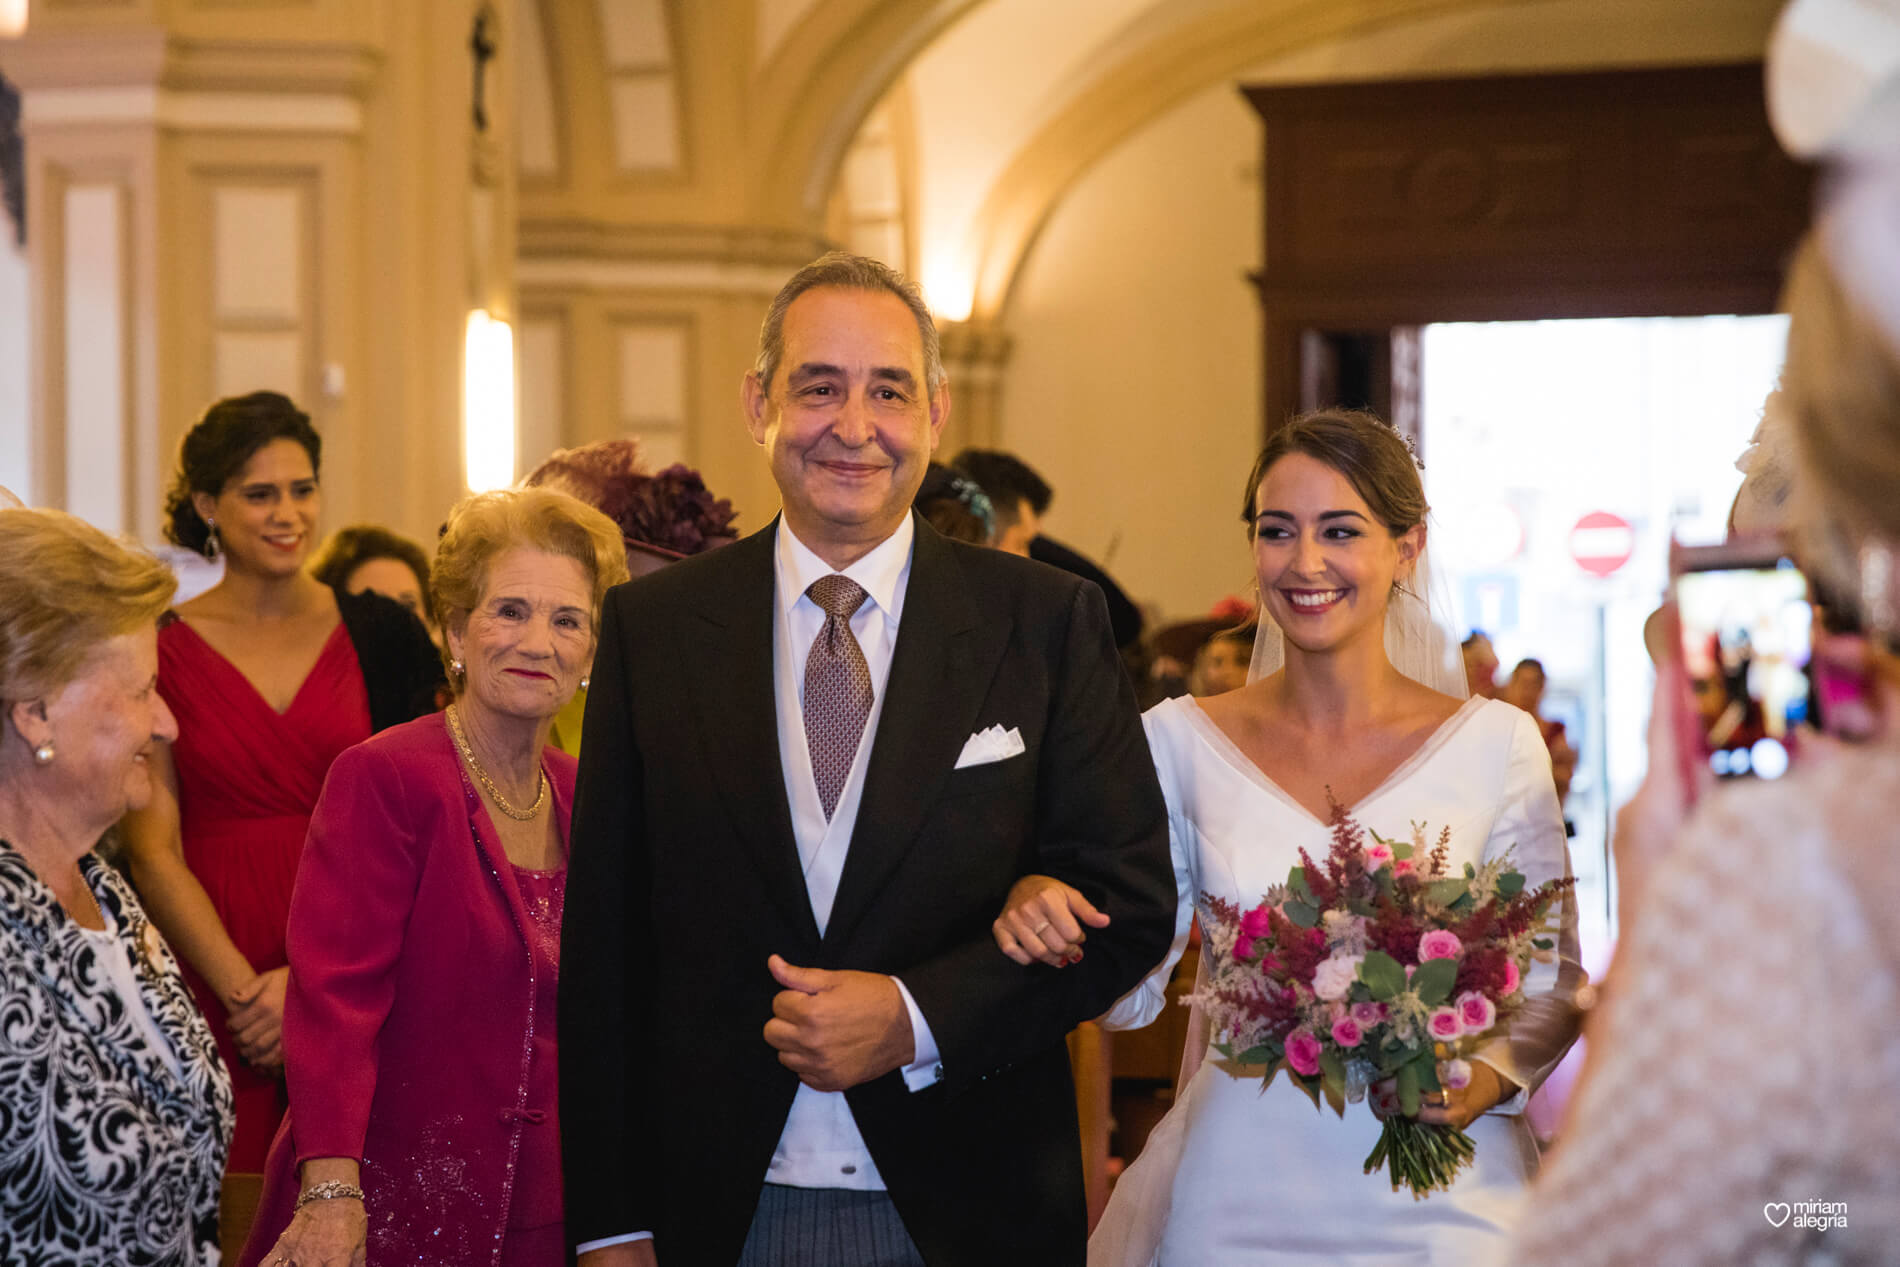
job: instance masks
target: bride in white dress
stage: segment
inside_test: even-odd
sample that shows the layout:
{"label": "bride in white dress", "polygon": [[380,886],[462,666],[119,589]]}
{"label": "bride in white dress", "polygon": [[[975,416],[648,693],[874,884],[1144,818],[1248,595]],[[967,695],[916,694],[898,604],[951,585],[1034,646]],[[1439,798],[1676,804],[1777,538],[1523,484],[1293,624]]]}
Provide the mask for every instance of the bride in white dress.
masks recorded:
{"label": "bride in white dress", "polygon": [[[1530,888],[1568,874],[1565,836],[1546,749],[1533,718],[1505,702],[1465,698],[1457,648],[1421,599],[1426,506],[1414,459],[1397,435],[1370,414],[1330,411],[1303,417],[1276,434],[1250,475],[1247,513],[1263,612],[1253,679],[1245,688],[1204,700],[1170,699],[1144,717],[1167,806],[1179,901],[1177,935],[1167,960],[1102,1020],[1110,1028],[1137,1028],[1155,1019],[1202,893],[1250,907],[1297,864],[1301,847],[1321,859],[1329,846],[1329,795],[1382,837],[1408,838],[1413,822],[1450,830],[1453,868],[1511,850]],[[1208,1047],[1205,1025],[1193,1026],[1178,1099],[1119,1183],[1090,1244],[1089,1263],[1103,1267],[1250,1267],[1269,1264],[1474,1264],[1501,1250],[1536,1166],[1536,1146],[1521,1113],[1527,1098],[1576,1036],[1575,903],[1564,902],[1557,954],[1525,975],[1527,1002],[1505,1036],[1478,1052],[1470,1085],[1421,1110],[1421,1120],[1462,1126],[1476,1143],[1476,1158],[1448,1190],[1418,1200],[1361,1167],[1382,1129],[1368,1103],[1349,1104],[1342,1121],[1281,1078],[1263,1092],[1257,1068],[1239,1072]],[[994,927],[999,947],[1017,961],[1056,964],[1084,952],[1085,929],[1104,917],[1058,878],[1023,879]]]}

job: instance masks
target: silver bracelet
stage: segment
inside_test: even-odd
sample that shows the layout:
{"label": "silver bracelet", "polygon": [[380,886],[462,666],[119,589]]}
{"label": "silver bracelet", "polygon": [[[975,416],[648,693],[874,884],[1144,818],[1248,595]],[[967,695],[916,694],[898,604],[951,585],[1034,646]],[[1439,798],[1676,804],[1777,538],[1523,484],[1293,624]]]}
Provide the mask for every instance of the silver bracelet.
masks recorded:
{"label": "silver bracelet", "polygon": [[304,1190],[296,1200],[293,1212],[302,1210],[305,1206],[314,1201],[337,1199],[351,1199],[362,1201],[366,1198],[363,1189],[359,1186],[335,1180],[315,1184]]}

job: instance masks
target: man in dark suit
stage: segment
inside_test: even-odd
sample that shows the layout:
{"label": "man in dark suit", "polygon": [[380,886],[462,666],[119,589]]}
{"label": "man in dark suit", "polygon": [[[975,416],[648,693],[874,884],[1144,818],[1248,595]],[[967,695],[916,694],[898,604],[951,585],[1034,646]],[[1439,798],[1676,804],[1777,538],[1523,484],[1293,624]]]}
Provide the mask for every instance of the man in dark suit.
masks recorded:
{"label": "man in dark suit", "polygon": [[[908,512],[950,407],[933,324],[914,286],[876,261],[833,254],[800,271],[773,302],[743,394],[750,430],[771,463],[784,513],[763,531],[610,593],[588,699],[566,902],[559,1008],[567,1231],[588,1266],[655,1261],[686,1265],[1082,1264],[1086,1231],[1076,1119],[1064,1034],[1130,989],[1166,952],[1175,909],[1162,800],[1098,591],[1049,567],[942,538]],[[1066,878],[1111,918],[1064,969],[1017,966],[998,952],[990,930],[1014,881],[1032,871]]]}

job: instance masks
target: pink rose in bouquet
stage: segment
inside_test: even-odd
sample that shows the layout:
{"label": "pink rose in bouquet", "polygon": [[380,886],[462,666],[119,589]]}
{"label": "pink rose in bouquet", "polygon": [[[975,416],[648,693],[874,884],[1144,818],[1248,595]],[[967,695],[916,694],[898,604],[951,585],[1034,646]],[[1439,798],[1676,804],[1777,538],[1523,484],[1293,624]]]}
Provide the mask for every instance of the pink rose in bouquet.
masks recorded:
{"label": "pink rose in bouquet", "polygon": [[1358,969],[1361,957],[1336,955],[1318,964],[1313,981],[1313,991],[1318,998],[1328,1001],[1343,1000],[1358,977]]}
{"label": "pink rose in bouquet", "polygon": [[1335,1022],[1330,1030],[1333,1040],[1340,1048],[1349,1049],[1358,1047],[1363,1039],[1363,1030],[1350,1016]]}
{"label": "pink rose in bouquet", "polygon": [[1480,1033],[1490,1029],[1496,1023],[1497,1011],[1495,1004],[1484,995],[1476,991],[1468,991],[1459,996],[1456,1002],[1456,1010],[1460,1023],[1465,1030],[1475,1033]]}
{"label": "pink rose in bouquet", "polygon": [[1301,1029],[1289,1035],[1286,1044],[1286,1060],[1293,1069],[1304,1076],[1313,1076],[1320,1073],[1321,1041],[1311,1032]]}
{"label": "pink rose in bouquet", "polygon": [[1465,1034],[1465,1028],[1457,1011],[1452,1008],[1439,1008],[1430,1013],[1427,1024],[1428,1031],[1433,1039],[1440,1042],[1451,1042]]}
{"label": "pink rose in bouquet", "polygon": [[1521,972],[1515,960],[1507,959],[1505,963],[1504,974],[1504,981],[1501,992],[1503,996],[1508,997],[1517,994],[1521,984]]}
{"label": "pink rose in bouquet", "polygon": [[1437,959],[1456,959],[1463,951],[1463,944],[1455,933],[1444,929],[1435,929],[1424,934],[1419,940],[1418,957],[1421,962]]}

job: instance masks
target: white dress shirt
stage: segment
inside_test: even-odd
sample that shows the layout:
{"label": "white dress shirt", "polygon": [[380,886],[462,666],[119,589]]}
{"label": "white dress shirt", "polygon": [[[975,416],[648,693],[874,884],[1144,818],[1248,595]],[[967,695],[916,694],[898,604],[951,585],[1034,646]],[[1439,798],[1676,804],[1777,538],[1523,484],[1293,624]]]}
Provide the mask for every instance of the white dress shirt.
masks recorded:
{"label": "white dress shirt", "polygon": [[[915,527],[907,514],[895,533],[841,573],[866,590],[867,598],[849,621],[870,673],[874,699],[857,752],[830,821],[826,821],[815,783],[803,720],[805,662],[827,619],[806,593],[812,583],[834,572],[780,521],[775,559],[774,672],[779,749],[795,839],[819,933],[827,926],[861,802],[868,762],[882,709],[910,572]],[[885,1188],[842,1093],[819,1092],[801,1083],[764,1180],[793,1187],[880,1190]],[[909,1014],[915,1046],[914,1061],[902,1073],[913,1092],[940,1078],[937,1044],[904,983],[894,978]]]}
{"label": "white dress shirt", "polygon": [[[866,770],[883,703],[910,573],[915,525],[907,514],[895,533],[841,573],[866,590],[867,598],[849,621],[870,673],[874,698],[856,754],[831,819],[827,823],[815,782],[803,720],[805,662],[827,618],[805,591],[834,570],[802,543],[781,518],[777,534],[773,637],[775,704],[781,764],[796,844],[817,926],[822,935],[828,923],[863,794]],[[763,1181],[784,1186],[882,1191],[886,1188],[842,1093],[819,1092],[801,1083]],[[901,979],[893,978],[906,1005],[914,1041],[914,1059],[902,1072],[909,1089],[917,1091],[942,1079],[938,1050],[930,1028]],[[576,1248],[579,1253],[649,1236],[650,1232],[586,1242]]]}

